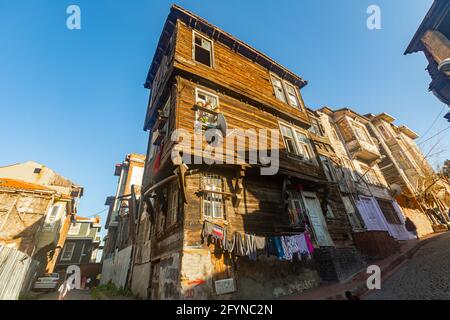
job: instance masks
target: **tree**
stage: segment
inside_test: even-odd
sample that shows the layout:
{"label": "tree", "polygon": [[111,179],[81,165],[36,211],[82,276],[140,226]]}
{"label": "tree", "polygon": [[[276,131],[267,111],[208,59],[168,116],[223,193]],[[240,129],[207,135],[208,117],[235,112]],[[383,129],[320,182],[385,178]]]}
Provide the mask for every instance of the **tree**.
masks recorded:
{"label": "tree", "polygon": [[450,160],[446,160],[444,163],[444,164],[441,171],[442,174],[449,179],[450,179]]}

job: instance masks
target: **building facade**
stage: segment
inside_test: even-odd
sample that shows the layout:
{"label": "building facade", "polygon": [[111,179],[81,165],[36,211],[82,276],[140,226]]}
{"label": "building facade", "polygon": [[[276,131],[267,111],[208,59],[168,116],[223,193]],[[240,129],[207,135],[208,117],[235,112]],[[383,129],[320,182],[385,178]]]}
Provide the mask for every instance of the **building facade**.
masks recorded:
{"label": "building facade", "polygon": [[[17,236],[26,230],[32,238],[28,238],[29,244],[25,250],[20,250],[29,254],[38,255],[44,266],[44,272],[53,272],[68,232],[70,222],[76,213],[78,201],[83,194],[83,188],[60,175],[44,165],[30,161],[28,162],[0,167],[0,176],[4,182],[4,192],[9,191],[8,195],[4,193],[5,197],[9,199],[7,206],[10,213],[9,217],[28,219],[28,216],[23,216],[26,212],[35,213],[34,217],[30,216],[32,220],[26,223],[11,222],[8,232],[17,233],[13,238],[22,243],[26,237]],[[24,200],[32,195],[33,199]],[[18,213],[18,217],[11,213]]]}
{"label": "building facade", "polygon": [[375,115],[368,115],[371,121],[369,126],[371,134],[379,141],[380,149],[383,155],[383,159],[380,164],[382,172],[389,184],[398,190],[397,200],[408,218],[416,225],[419,237],[433,232],[446,230],[449,219],[447,212],[449,205],[446,200],[450,189],[447,181],[433,170],[426,157],[421,151],[415,141],[419,136],[405,125],[399,126],[394,124],[395,118],[385,113]]}
{"label": "building facade", "polygon": [[105,228],[108,230],[105,241],[104,256],[101,283],[104,284],[111,282],[118,288],[123,288],[131,286],[130,282],[133,265],[133,256],[135,253],[135,247],[138,223],[139,202],[145,161],[145,156],[138,154],[128,154],[125,159],[121,164],[116,165],[115,174],[119,178],[115,196],[108,197],[105,204],[109,206],[108,216]]}
{"label": "building facade", "polygon": [[[154,299],[182,299],[271,298],[301,292],[328,280],[338,280],[350,275],[364,265],[354,247],[345,206],[332,183],[328,180],[310,137],[310,118],[299,91],[307,84],[304,80],[253,48],[195,15],[177,6],[173,6],[165,25],[145,84],[151,91],[145,125],[150,134],[142,191],[142,202],[132,283],[139,282],[135,287],[141,296]],[[247,141],[242,149],[237,150],[230,144],[216,154],[205,153],[214,138],[205,137],[206,130],[211,128]],[[261,170],[271,165],[250,157],[257,152],[268,151],[279,159],[279,165],[273,175],[261,175]],[[249,136],[248,128],[257,132],[270,129],[269,146],[265,149]],[[174,152],[180,155],[181,140],[193,143],[182,146],[182,160],[172,156]],[[211,163],[225,153],[232,161]],[[193,140],[196,135],[202,137],[196,144]],[[310,243],[307,248],[294,243]],[[183,137],[175,137],[180,132],[188,133]],[[289,244],[291,249],[279,249]]]}
{"label": "building facade", "polygon": [[98,260],[99,251],[101,250],[101,237],[99,233],[101,229],[100,219],[99,217],[87,218],[76,216],[75,220],[71,222],[63,249],[58,259],[56,266],[55,271],[64,273],[69,265],[78,265],[81,270],[81,276],[90,276],[94,277],[101,272],[101,265]]}

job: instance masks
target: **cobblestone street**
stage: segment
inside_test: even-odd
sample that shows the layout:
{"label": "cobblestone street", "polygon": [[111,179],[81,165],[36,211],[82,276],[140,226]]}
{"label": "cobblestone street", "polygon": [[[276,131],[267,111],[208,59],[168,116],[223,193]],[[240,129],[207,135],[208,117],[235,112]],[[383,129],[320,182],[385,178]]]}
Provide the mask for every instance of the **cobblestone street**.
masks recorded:
{"label": "cobblestone street", "polygon": [[427,300],[434,299],[439,300],[450,299],[450,233],[447,233],[435,240],[423,246],[417,254],[409,261],[384,282],[382,282],[381,290],[367,293],[362,300],[400,300],[404,299],[411,300]]}

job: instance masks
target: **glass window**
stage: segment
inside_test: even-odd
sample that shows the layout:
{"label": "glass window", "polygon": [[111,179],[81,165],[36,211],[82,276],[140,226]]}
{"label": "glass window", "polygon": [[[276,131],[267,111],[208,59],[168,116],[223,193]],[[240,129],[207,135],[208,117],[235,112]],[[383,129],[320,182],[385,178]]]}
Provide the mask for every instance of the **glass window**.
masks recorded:
{"label": "glass window", "polygon": [[72,258],[73,253],[75,248],[75,243],[71,242],[64,244],[64,248],[61,256],[61,260],[64,261],[70,261]]}
{"label": "glass window", "polygon": [[286,99],[285,94],[281,80],[277,78],[272,76],[271,79],[272,79],[272,83],[274,90],[276,98],[281,101],[285,103],[286,103]]}
{"label": "glass window", "polygon": [[195,33],[194,34],[194,57],[195,61],[199,62],[207,66],[212,67],[213,56],[212,55],[212,44],[211,40],[205,38]]}
{"label": "glass window", "polygon": [[291,128],[283,125],[280,125],[281,131],[282,136],[285,143],[286,149],[287,147],[287,152],[291,154],[299,155],[294,138],[293,133]]}
{"label": "glass window", "polygon": [[285,82],[287,97],[289,101],[289,104],[294,107],[299,108],[300,105],[299,102],[295,87],[292,85],[286,82]]}
{"label": "glass window", "polygon": [[[204,190],[203,201],[203,216],[208,218],[212,218],[223,219],[224,217],[223,195],[222,193],[223,191],[222,178],[217,175],[207,174],[202,176],[202,185]],[[218,192],[220,193],[214,193],[214,191]]]}
{"label": "glass window", "polygon": [[[219,104],[217,96],[202,90],[196,88],[196,103],[199,108],[197,109],[195,118],[196,120],[195,126],[196,130],[215,128],[217,125],[217,115]],[[214,112],[208,112],[209,110]]]}
{"label": "glass window", "polygon": [[78,235],[78,234],[80,231],[81,223],[72,223],[68,232],[69,235]]}
{"label": "glass window", "polygon": [[52,206],[51,210],[47,217],[47,221],[45,225],[45,228],[50,228],[50,229],[54,227],[55,223],[58,218],[61,207],[62,206],[57,205],[53,205],[55,206]]}
{"label": "glass window", "polygon": [[307,160],[312,160],[313,158],[313,152],[309,140],[306,135],[298,131],[295,131],[297,140],[296,139],[300,152],[300,154]]}

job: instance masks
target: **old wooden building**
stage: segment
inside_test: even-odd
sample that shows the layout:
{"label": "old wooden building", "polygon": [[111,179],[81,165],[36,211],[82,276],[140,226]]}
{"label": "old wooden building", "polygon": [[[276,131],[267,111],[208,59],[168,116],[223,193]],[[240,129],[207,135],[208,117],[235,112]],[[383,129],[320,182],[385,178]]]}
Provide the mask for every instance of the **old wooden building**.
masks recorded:
{"label": "old wooden building", "polygon": [[[317,146],[311,142],[311,121],[301,95],[301,90],[307,82],[254,48],[181,7],[173,6],[164,27],[147,77],[146,86],[151,92],[144,128],[150,132],[142,190],[143,205],[139,219],[136,254],[133,263],[133,286],[139,295],[153,299],[230,298],[271,298],[297,293],[316,286],[325,280],[339,280],[349,276],[362,266],[362,261],[354,249],[348,215],[336,184],[327,177],[323,162],[316,152]],[[221,138],[227,138],[222,149],[215,148]],[[246,142],[239,148],[238,140]],[[227,161],[219,161],[224,154]],[[211,138],[209,129],[216,133]],[[322,140],[318,134],[313,139]]]}

